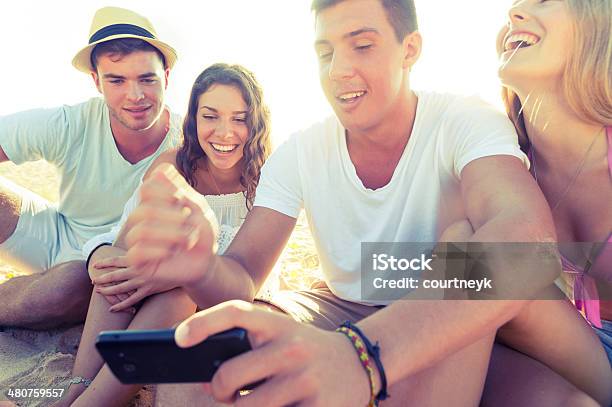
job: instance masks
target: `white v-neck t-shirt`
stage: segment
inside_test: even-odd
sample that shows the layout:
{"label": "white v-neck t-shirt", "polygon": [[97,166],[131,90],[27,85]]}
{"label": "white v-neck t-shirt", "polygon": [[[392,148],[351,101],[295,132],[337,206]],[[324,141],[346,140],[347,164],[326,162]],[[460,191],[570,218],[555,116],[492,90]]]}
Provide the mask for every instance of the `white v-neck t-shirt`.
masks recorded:
{"label": "white v-neck t-shirt", "polygon": [[294,135],[274,152],[264,165],[254,205],[269,208],[297,219],[301,208],[305,211],[319,256],[325,281],[335,295],[349,301],[371,304],[384,304],[388,302],[361,301],[361,242],[435,242],[445,227],[463,217],[460,184],[462,169],[470,162],[482,157],[496,155],[510,155],[522,160],[528,167],[528,159],[519,148],[517,136],[513,126],[506,116],[476,98],[468,98],[445,94],[417,92],[418,102],[413,131],[392,177],[388,184],[376,190],[366,189],[357,174],[348,152],[344,128],[335,116]]}

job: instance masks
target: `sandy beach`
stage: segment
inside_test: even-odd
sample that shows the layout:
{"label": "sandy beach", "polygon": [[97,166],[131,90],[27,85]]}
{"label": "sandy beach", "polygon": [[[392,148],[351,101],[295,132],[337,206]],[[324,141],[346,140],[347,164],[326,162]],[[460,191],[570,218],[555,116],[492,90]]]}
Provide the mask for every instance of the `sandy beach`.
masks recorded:
{"label": "sandy beach", "polygon": [[[33,331],[9,328],[0,329],[0,403],[6,399],[5,394],[11,389],[44,388],[66,388],[80,338],[82,326],[76,326],[67,329],[44,331]],[[307,287],[319,277],[319,263],[305,217],[301,215],[297,226],[273,273],[279,278],[271,283],[272,287],[297,289]],[[58,198],[58,177],[53,167],[43,161],[16,166],[11,163],[0,164],[0,176],[31,190],[52,202],[56,202]],[[23,273],[0,259],[0,284]],[[143,407],[152,405],[152,391],[144,388],[132,402],[131,406]],[[30,398],[16,402],[20,406],[46,406],[52,403],[54,399]]]}

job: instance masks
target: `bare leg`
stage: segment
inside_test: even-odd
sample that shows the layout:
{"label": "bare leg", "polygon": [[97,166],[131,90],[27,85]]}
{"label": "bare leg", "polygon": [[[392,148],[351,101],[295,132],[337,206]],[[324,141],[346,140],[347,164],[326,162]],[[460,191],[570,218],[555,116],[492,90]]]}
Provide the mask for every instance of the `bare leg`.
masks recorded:
{"label": "bare leg", "polygon": [[389,393],[393,396],[379,404],[383,407],[398,406],[478,406],[484,386],[494,335],[491,334],[448,357],[437,364],[402,381],[390,387]]}
{"label": "bare leg", "polygon": [[0,326],[12,326],[33,329],[47,329],[84,322],[92,289],[91,282],[85,268],[85,261],[72,261],[55,266],[43,273],[26,276],[15,277],[0,285]]}
{"label": "bare leg", "polygon": [[[498,331],[498,341],[528,356],[540,362],[556,372],[569,382],[560,387],[558,379],[542,381],[550,386],[546,393],[566,394],[576,387],[606,406],[612,404],[612,371],[602,345],[590,326],[568,301],[552,301],[543,300],[531,302],[511,321]],[[503,375],[503,372],[497,372],[495,368],[504,364],[492,364],[491,375]],[[516,352],[509,354],[505,353],[505,359],[517,356]],[[541,389],[540,383],[531,382],[537,389]],[[526,366],[525,361],[519,366]]]}
{"label": "bare leg", "polygon": [[[146,299],[142,307],[129,325],[128,329],[149,329],[168,328],[185,319],[196,311],[196,306],[185,292],[179,288],[155,295]],[[116,379],[108,367],[104,364],[92,383],[75,401],[73,406],[91,406],[126,405],[142,386],[136,385],[123,385]],[[101,301],[106,301],[103,297]]]}
{"label": "bare leg", "polygon": [[[106,299],[100,294],[93,292],[90,303],[86,321],[72,373],[73,377],[81,377],[87,379],[92,379],[98,374],[104,363],[102,359],[95,348],[95,343],[97,335],[104,330],[117,330],[127,328],[134,316],[133,314],[126,312],[119,312],[115,313],[108,311],[110,305]],[[83,384],[73,384],[68,389],[66,393],[57,404],[57,406],[69,406],[85,389]]]}
{"label": "bare leg", "polygon": [[560,376],[553,372],[545,365],[529,357],[497,343],[494,347],[481,406],[510,407],[519,406],[530,407],[549,406],[596,407],[601,405]]}
{"label": "bare leg", "polygon": [[[57,265],[43,273],[20,277],[16,277],[0,285],[0,326],[11,326],[35,329],[46,329],[83,322],[85,318],[91,290],[91,285],[84,266],[84,262],[75,261]],[[5,242],[14,232],[18,223],[22,202],[22,196],[0,177],[0,243]],[[38,272],[43,270],[34,270]]]}
{"label": "bare leg", "polygon": [[[95,343],[98,333],[104,330],[115,330],[124,329],[128,327],[134,316],[132,312],[122,312],[114,313],[108,311],[110,304],[103,295],[93,292],[91,296],[87,317],[72,372],[72,377],[81,377],[87,379],[92,379],[97,375],[104,363],[102,359],[95,348]],[[97,269],[92,266],[102,259],[125,254],[125,250],[109,246],[105,246],[95,251],[91,257],[88,274],[91,279],[115,270],[117,268]],[[69,406],[85,389],[84,384],[72,384],[65,395],[54,406]]]}
{"label": "bare leg", "polygon": [[[606,356],[598,339],[590,327],[569,302],[565,300],[534,300],[527,304],[516,317],[499,329],[497,340],[502,343],[525,354],[514,352],[507,352],[503,354],[504,359],[518,358],[517,365],[525,370],[524,376],[529,377],[530,372],[536,372],[540,380],[510,380],[505,384],[506,391],[523,392],[523,401],[517,405],[527,405],[528,394],[533,395],[535,405],[557,405],[553,404],[538,404],[537,400],[541,400],[540,393],[562,397],[558,400],[588,400],[589,396],[577,394],[582,390],[604,405],[609,405],[612,400],[612,373]],[[504,392],[499,387],[504,380],[494,379],[508,374],[503,369],[504,363],[495,363],[490,366],[489,375],[493,377],[487,382],[487,386],[496,385],[495,391],[487,389],[487,401],[493,405],[502,404]],[[466,220],[453,225],[443,234],[443,239],[454,241],[466,241],[473,233],[471,226]],[[512,389],[513,385],[520,385],[521,389]],[[550,291],[559,291],[556,287],[551,286]],[[522,375],[513,370],[513,375]]]}
{"label": "bare leg", "polygon": [[207,407],[216,407],[229,406],[229,405],[216,402],[213,398],[202,391],[202,384],[186,383],[188,384],[177,384],[159,385],[157,388],[154,406],[157,407],[194,406]]}

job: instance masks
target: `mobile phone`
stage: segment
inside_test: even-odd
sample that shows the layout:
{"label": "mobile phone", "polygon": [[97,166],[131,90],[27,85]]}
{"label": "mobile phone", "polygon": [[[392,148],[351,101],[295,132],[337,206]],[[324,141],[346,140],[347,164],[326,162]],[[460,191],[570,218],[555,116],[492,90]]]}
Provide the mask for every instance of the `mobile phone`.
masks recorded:
{"label": "mobile phone", "polygon": [[181,383],[202,382],[210,382],[216,371],[222,363],[251,349],[246,330],[239,328],[235,328],[217,334],[190,348],[179,348],[174,339],[175,329],[150,330],[108,331],[101,332],[97,337],[96,348],[118,380],[125,384]]}

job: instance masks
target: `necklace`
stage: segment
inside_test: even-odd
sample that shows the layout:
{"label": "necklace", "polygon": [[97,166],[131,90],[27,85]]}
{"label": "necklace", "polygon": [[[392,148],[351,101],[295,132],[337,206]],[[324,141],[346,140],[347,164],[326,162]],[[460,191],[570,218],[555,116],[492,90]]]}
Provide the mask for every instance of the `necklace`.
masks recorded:
{"label": "necklace", "polygon": [[206,161],[207,171],[210,176],[211,180],[212,180],[218,194],[218,195],[222,195],[214,176],[211,171],[210,168],[208,161]]}
{"label": "necklace", "polygon": [[[597,130],[592,140],[583,157],[574,174],[564,190],[556,201],[555,205],[551,205],[551,212],[556,210],[571,189],[575,183],[583,168],[592,149],[599,134],[603,128],[603,127]],[[537,174],[536,157],[536,151],[534,147],[532,156],[533,160],[533,167],[534,177],[538,185],[540,185]]]}

